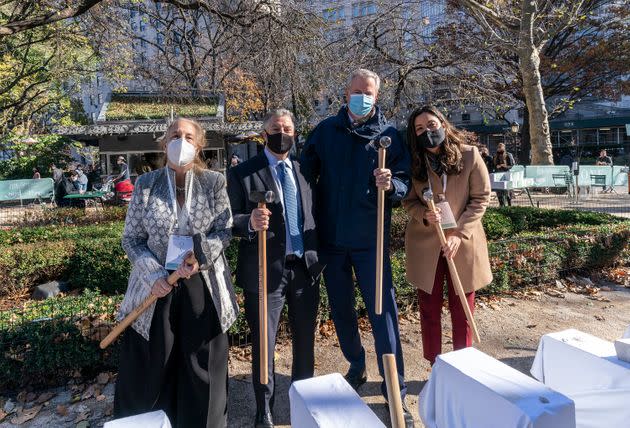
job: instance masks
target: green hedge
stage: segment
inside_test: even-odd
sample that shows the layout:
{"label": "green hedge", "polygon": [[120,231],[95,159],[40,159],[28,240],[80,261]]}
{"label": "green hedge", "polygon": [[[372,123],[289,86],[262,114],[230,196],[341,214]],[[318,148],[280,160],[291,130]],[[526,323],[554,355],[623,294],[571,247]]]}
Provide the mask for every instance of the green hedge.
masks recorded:
{"label": "green hedge", "polygon": [[113,322],[117,306],[120,302],[122,296],[112,297],[103,296],[96,292],[87,291],[82,295],[51,299],[41,302],[28,302],[19,308],[0,312],[0,391],[12,390],[30,385],[56,385],[71,377],[77,370],[87,376],[94,376],[100,369],[117,367],[119,346],[102,351],[98,348],[98,342],[108,330],[102,323]]}

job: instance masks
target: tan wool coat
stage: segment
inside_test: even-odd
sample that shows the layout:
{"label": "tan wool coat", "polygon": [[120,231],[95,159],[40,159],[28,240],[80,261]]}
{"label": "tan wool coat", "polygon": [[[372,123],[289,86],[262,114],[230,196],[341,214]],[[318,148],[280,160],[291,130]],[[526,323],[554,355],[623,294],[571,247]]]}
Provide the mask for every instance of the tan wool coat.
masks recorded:
{"label": "tan wool coat", "polygon": [[[481,220],[489,203],[491,188],[487,169],[476,147],[465,145],[461,146],[464,165],[460,174],[448,176],[445,196],[450,205],[457,223],[457,228],[446,230],[447,236],[458,231],[462,237],[462,241],[454,260],[464,289],[466,293],[486,287],[492,280],[486,237]],[[423,192],[429,187],[427,182],[413,179],[411,191],[402,203],[411,218],[407,226],[405,237],[406,261],[406,274],[408,281],[416,287],[428,293],[432,291],[441,246],[435,226],[429,224],[422,218],[428,207],[422,198]],[[437,200],[437,194],[442,193],[442,181],[431,171],[429,175],[435,199]]]}

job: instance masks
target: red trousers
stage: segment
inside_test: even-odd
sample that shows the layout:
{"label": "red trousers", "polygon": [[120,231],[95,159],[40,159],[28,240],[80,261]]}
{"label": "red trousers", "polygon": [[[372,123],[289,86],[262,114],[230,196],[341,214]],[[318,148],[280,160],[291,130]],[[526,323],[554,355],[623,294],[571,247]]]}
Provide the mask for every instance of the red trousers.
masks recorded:
{"label": "red trousers", "polygon": [[[459,299],[454,290],[446,259],[441,255],[438,260],[433,288],[430,294],[418,289],[418,293],[421,319],[421,330],[424,356],[433,366],[436,356],[440,354],[442,341],[441,332],[441,311],[443,299],[443,284],[446,277],[448,285],[448,300],[451,317],[453,346],[455,351],[472,345],[472,331],[467,322],[465,314]],[[474,300],[475,292],[465,294],[472,313],[474,309]]]}

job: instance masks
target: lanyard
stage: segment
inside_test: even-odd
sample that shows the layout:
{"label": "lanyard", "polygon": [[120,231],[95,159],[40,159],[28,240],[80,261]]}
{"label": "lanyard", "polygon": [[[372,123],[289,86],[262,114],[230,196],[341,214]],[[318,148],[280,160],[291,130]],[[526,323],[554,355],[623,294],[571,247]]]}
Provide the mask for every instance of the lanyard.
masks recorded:
{"label": "lanyard", "polygon": [[[447,176],[444,172],[441,177],[442,181],[442,194],[444,194],[445,195],[447,187]],[[430,177],[428,180],[428,185],[431,192],[433,192]],[[433,174],[438,175],[436,174],[435,174],[432,170]]]}
{"label": "lanyard", "polygon": [[[172,202],[175,219],[175,222],[179,227],[178,222],[178,205],[176,197],[173,191],[173,186],[170,177],[170,171],[168,167],[166,167],[167,178],[169,191]],[[186,209],[188,214],[190,214],[191,205],[192,197],[192,189],[193,185],[194,173],[191,177],[187,192],[185,204]]]}

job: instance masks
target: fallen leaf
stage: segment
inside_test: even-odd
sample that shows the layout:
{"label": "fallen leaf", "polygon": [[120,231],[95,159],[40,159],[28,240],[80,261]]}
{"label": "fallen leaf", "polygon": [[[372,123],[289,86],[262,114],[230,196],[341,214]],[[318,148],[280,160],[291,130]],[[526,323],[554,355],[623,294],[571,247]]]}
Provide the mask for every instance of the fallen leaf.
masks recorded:
{"label": "fallen leaf", "polygon": [[39,405],[19,412],[15,417],[11,419],[11,423],[15,425],[20,425],[34,418],[38,414],[42,407],[43,406]]}
{"label": "fallen leaf", "polygon": [[27,392],[26,391],[22,391],[17,395],[16,399],[18,402],[23,403],[26,401]]}
{"label": "fallen leaf", "polygon": [[74,421],[75,424],[80,422],[83,421],[87,420],[90,414],[90,410],[87,410],[78,414]]}
{"label": "fallen leaf", "polygon": [[59,404],[58,406],[57,404],[56,410],[57,414],[61,415],[59,416],[64,416],[64,417],[68,415],[68,409],[65,405]]}
{"label": "fallen leaf", "polygon": [[104,414],[106,416],[111,416],[113,413],[113,405],[114,404],[110,405],[105,409]]}
{"label": "fallen leaf", "polygon": [[98,402],[102,401],[106,399],[106,396],[102,394],[98,394],[100,395],[96,396],[96,401]]}
{"label": "fallen leaf", "polygon": [[529,329],[537,327],[537,324],[530,324],[526,326],[526,328],[530,328]]}
{"label": "fallen leaf", "polygon": [[55,393],[50,392],[47,392],[43,393],[38,397],[36,402],[39,404],[42,404],[48,401],[56,395]]}
{"label": "fallen leaf", "polygon": [[4,410],[0,409],[0,421],[1,421],[9,414],[5,412],[4,411]]}
{"label": "fallen leaf", "polygon": [[104,385],[108,383],[110,377],[108,373],[104,372],[102,373],[100,373],[97,377],[97,383]]}
{"label": "fallen leaf", "polygon": [[595,319],[599,321],[603,321],[606,319],[603,316],[599,315],[594,315]]}
{"label": "fallen leaf", "polygon": [[81,400],[86,400],[90,398],[95,395],[95,389],[94,385],[90,385],[83,393],[81,396]]}

